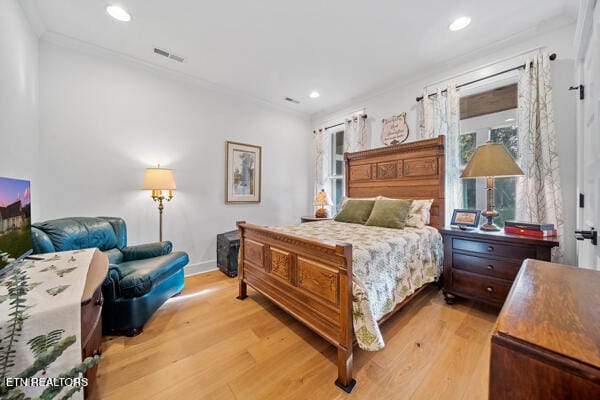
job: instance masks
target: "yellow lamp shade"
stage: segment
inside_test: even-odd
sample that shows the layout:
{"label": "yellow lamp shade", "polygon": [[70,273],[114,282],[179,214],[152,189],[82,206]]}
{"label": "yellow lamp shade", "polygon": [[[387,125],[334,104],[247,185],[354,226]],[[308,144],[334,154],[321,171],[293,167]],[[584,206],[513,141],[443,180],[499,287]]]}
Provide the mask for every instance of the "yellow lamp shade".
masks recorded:
{"label": "yellow lamp shade", "polygon": [[503,177],[525,175],[502,144],[495,144],[489,141],[486,144],[479,146],[461,175],[461,178],[492,177]]}
{"label": "yellow lamp shade", "polygon": [[172,190],[176,189],[176,186],[172,170],[158,167],[156,168],[147,168],[143,180],[142,189],[149,190]]}

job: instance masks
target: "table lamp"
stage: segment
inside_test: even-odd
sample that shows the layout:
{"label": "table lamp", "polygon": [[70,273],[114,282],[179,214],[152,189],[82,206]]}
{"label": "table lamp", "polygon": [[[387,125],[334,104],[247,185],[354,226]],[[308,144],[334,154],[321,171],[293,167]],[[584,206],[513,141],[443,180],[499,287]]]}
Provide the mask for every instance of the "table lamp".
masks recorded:
{"label": "table lamp", "polygon": [[320,208],[316,210],[315,215],[316,218],[327,218],[329,215],[328,210],[324,207],[332,205],[331,200],[323,188],[315,197],[313,203],[314,206],[319,206]]}
{"label": "table lamp", "polygon": [[[172,170],[170,169],[161,168],[160,164],[155,168],[147,168],[144,177],[142,187],[143,190],[152,190],[151,196],[153,200],[158,202],[159,218],[159,239],[162,243],[163,222],[162,224],[163,200],[170,201],[173,197],[173,192],[176,188],[176,186]],[[168,195],[163,194],[162,190],[168,190]]]}
{"label": "table lamp", "polygon": [[487,222],[480,227],[481,230],[488,231],[497,231],[501,229],[493,223],[493,219],[499,215],[494,208],[494,177],[506,177],[524,175],[523,172],[502,144],[496,144],[489,141],[486,144],[479,146],[460,177],[463,178],[470,178],[485,177],[487,180],[487,205],[486,210],[482,212],[482,215],[487,218]]}

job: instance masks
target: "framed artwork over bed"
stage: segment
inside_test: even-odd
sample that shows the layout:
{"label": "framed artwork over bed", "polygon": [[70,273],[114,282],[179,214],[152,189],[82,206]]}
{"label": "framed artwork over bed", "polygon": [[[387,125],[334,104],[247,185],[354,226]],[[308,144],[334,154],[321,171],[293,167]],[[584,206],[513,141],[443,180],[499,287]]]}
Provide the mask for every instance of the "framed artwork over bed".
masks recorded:
{"label": "framed artwork over bed", "polygon": [[259,203],[261,200],[261,147],[259,146],[228,141],[226,143],[226,166],[225,199],[225,203]]}

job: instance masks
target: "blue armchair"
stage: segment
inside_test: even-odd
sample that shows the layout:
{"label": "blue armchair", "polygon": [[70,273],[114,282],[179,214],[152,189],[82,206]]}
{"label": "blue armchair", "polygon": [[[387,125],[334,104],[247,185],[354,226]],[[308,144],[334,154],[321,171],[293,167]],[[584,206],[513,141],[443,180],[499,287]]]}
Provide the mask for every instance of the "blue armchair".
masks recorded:
{"label": "blue armchair", "polygon": [[168,241],[132,246],[127,246],[127,233],[125,221],[121,218],[109,217],[73,217],[53,220],[32,224],[33,244],[33,254],[38,254],[97,247],[109,257],[109,270],[102,288],[104,298],[103,315],[103,329],[105,333],[115,332],[133,336],[142,332],[144,325],[158,308],[169,298],[180,293],[184,286],[184,276],[183,267],[190,261],[186,252],[172,252],[172,243]]}

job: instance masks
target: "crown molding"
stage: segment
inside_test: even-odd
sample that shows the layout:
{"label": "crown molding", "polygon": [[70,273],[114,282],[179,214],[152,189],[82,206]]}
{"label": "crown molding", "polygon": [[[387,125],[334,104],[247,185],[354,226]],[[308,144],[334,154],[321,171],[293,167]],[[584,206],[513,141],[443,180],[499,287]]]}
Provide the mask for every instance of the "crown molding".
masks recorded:
{"label": "crown molding", "polygon": [[354,109],[359,105],[364,108],[368,101],[403,87],[425,81],[433,76],[440,74],[451,69],[455,69],[467,64],[475,62],[479,59],[490,56],[502,50],[553,32],[558,31],[574,24],[575,20],[568,14],[560,14],[534,27],[521,31],[510,36],[438,63],[425,69],[420,69],[421,73],[405,74],[401,77],[388,82],[372,90],[338,104],[310,114],[312,126],[320,125],[325,120],[330,120],[332,114],[342,114],[349,109]]}
{"label": "crown molding", "polygon": [[190,74],[175,70],[167,67],[152,63],[136,57],[75,38],[55,32],[51,30],[46,30],[40,38],[40,41],[58,46],[92,55],[110,59],[117,61],[152,72],[157,72],[170,79],[200,87],[225,95],[242,99],[249,102],[284,113],[304,118],[310,122],[310,117],[309,113],[296,110],[269,101],[232,88],[209,81]]}
{"label": "crown molding", "polygon": [[45,22],[40,13],[36,3],[34,0],[19,0],[18,2],[26,17],[31,27],[39,39],[47,30],[47,26]]}

